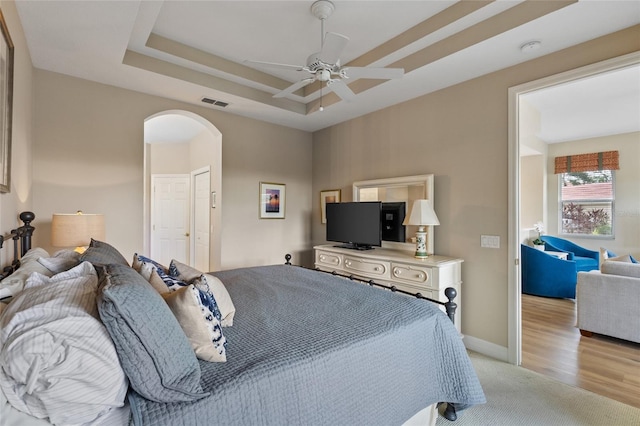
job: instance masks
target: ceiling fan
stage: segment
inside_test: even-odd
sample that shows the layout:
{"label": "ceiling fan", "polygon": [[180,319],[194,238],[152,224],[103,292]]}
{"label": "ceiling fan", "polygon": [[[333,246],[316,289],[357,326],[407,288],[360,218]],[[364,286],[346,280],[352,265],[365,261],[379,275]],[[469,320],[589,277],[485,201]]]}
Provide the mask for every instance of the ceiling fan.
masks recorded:
{"label": "ceiling fan", "polygon": [[292,65],[269,62],[253,61],[244,61],[248,63],[268,67],[293,70],[304,72],[311,75],[293,84],[272,97],[279,98],[284,97],[316,81],[323,83],[331,90],[342,99],[347,101],[354,98],[355,94],[347,85],[345,81],[350,78],[389,79],[401,78],[404,74],[403,68],[341,67],[340,56],[350,39],[343,35],[330,32],[324,33],[324,21],[331,15],[335,8],[334,4],[328,0],[317,0],[311,6],[311,13],[321,21],[321,51],[312,54],[307,58],[306,65]]}

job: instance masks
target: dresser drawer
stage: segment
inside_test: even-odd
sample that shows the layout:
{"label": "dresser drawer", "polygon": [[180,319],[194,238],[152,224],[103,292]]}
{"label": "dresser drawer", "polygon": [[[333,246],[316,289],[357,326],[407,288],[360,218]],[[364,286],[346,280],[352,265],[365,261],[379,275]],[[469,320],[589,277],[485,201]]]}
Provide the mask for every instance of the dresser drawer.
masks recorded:
{"label": "dresser drawer", "polygon": [[317,267],[323,266],[335,269],[342,269],[342,256],[338,254],[330,253],[326,252],[316,251],[316,256],[315,263]]}
{"label": "dresser drawer", "polygon": [[393,281],[406,283],[421,289],[433,287],[433,281],[431,268],[410,265],[398,263],[392,263],[391,268],[391,276]]}
{"label": "dresser drawer", "polygon": [[[423,287],[414,286],[409,284],[405,284],[395,281],[397,282],[392,282],[387,285],[394,286],[398,289],[414,294],[419,293],[423,296],[430,299],[435,300],[439,300],[438,293],[439,292],[426,289]],[[413,295],[408,297],[414,297]]]}
{"label": "dresser drawer", "polygon": [[373,259],[365,259],[346,256],[344,258],[344,269],[347,273],[351,272],[363,274],[369,278],[388,278],[390,266],[388,262],[380,261]]}

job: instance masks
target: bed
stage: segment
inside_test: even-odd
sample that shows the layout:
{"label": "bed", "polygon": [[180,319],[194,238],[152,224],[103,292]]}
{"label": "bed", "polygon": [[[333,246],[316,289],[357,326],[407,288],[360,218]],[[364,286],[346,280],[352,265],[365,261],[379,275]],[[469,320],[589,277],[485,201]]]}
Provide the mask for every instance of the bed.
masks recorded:
{"label": "bed", "polygon": [[[438,403],[448,402],[449,415],[485,401],[484,394],[458,333],[449,318],[434,304],[332,275],[287,264],[242,268],[203,274],[177,262],[165,267],[135,253],[131,264],[107,242],[96,241],[79,259],[68,253],[49,255],[31,246],[22,233],[17,239],[22,241],[22,261],[14,262],[7,280],[25,279],[22,291],[14,291],[0,316],[0,353],[1,417],[6,424],[49,424],[230,425],[277,424],[368,425],[435,424]],[[178,300],[196,300],[200,309],[183,315]],[[45,345],[28,343],[23,330],[32,330]],[[211,307],[201,286],[205,282],[214,299]],[[32,372],[45,357],[48,363],[39,375]],[[31,270],[47,264],[51,276]],[[203,339],[202,332],[201,320],[207,323],[208,334]],[[24,313],[46,305],[33,317]],[[59,341],[73,342],[65,344],[62,356]],[[80,339],[74,331],[86,328]],[[91,386],[98,400],[91,400]]]}

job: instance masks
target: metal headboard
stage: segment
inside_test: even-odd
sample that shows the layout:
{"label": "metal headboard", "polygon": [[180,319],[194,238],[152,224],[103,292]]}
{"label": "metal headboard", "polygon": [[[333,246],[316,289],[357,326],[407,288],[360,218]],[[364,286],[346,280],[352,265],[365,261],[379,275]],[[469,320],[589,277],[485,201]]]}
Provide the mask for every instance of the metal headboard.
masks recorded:
{"label": "metal headboard", "polygon": [[18,228],[14,229],[7,235],[0,235],[0,249],[3,248],[4,242],[9,240],[13,240],[14,253],[13,260],[11,264],[3,268],[3,271],[0,275],[0,280],[4,279],[16,270],[20,265],[20,259],[31,247],[31,239],[35,228],[31,224],[35,218],[35,213],[26,211],[21,213],[19,217],[24,224]]}

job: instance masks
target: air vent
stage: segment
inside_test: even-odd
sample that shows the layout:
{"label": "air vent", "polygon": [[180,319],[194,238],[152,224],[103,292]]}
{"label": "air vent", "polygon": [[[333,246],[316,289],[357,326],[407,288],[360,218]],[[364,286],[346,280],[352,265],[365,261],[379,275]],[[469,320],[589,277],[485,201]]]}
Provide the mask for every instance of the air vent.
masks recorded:
{"label": "air vent", "polygon": [[203,97],[201,100],[202,102],[217,106],[221,107],[223,108],[228,106],[230,104],[229,103],[217,100],[211,99],[212,98]]}

